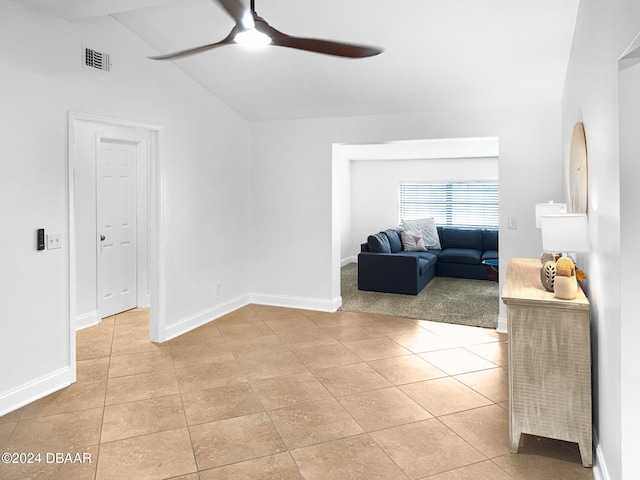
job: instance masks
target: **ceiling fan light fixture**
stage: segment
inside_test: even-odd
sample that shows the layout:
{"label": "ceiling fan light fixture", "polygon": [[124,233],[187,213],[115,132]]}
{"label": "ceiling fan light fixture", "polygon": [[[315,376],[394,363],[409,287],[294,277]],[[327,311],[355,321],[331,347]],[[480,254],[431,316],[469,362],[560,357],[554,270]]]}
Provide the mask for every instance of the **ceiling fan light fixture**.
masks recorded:
{"label": "ceiling fan light fixture", "polygon": [[243,30],[237,33],[234,38],[235,43],[244,46],[255,48],[263,47],[268,45],[273,41],[270,37],[254,28],[251,29]]}

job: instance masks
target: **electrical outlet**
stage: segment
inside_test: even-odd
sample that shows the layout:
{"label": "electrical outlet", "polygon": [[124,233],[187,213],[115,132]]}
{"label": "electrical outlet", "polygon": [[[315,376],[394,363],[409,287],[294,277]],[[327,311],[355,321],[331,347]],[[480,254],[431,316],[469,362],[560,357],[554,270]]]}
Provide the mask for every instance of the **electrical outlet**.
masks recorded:
{"label": "electrical outlet", "polygon": [[47,249],[51,250],[52,249],[58,249],[62,247],[61,234],[59,233],[50,233],[48,234],[47,235]]}
{"label": "electrical outlet", "polygon": [[216,296],[220,296],[222,293],[222,287],[221,283],[217,282],[215,286],[215,294]]}
{"label": "electrical outlet", "polygon": [[518,227],[518,222],[517,217],[508,217],[508,228],[511,229],[517,229]]}

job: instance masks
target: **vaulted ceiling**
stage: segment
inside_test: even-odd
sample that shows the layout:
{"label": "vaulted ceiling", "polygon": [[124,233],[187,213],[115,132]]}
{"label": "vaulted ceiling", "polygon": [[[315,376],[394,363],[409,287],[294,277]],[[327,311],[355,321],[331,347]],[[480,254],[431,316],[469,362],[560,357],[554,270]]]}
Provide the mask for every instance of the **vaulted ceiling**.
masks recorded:
{"label": "vaulted ceiling", "polygon": [[[559,102],[561,98],[579,0],[256,0],[256,12],[277,29],[291,35],[318,38],[377,46],[385,49],[381,55],[362,59],[347,59],[270,46],[260,50],[231,45],[172,62],[250,121],[280,119],[368,115],[536,103]],[[20,3],[79,23],[89,17],[110,15],[161,54],[215,42],[225,37],[235,23],[218,4],[211,0],[14,0]]]}

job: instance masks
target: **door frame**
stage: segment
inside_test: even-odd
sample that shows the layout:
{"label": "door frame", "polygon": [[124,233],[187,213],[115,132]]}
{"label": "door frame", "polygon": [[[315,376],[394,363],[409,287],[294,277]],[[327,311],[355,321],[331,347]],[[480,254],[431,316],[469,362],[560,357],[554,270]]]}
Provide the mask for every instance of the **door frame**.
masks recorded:
{"label": "door frame", "polygon": [[138,196],[138,209],[142,203],[147,210],[143,213],[147,219],[146,243],[149,247],[143,259],[148,264],[143,268],[148,274],[146,303],[151,304],[150,327],[150,341],[158,341],[164,328],[166,307],[164,297],[165,283],[164,250],[164,202],[165,182],[160,153],[160,145],[163,128],[156,125],[84,113],[68,111],[68,177],[67,182],[68,228],[67,235],[68,241],[69,319],[69,356],[73,374],[72,381],[75,381],[76,344],[77,286],[76,270],[77,266],[75,205],[76,191],[75,175],[76,167],[76,133],[78,124],[83,123],[94,124],[99,132],[114,127],[143,130],[147,131],[147,144],[146,161],[137,167],[138,180],[145,183],[145,197],[142,202]]}

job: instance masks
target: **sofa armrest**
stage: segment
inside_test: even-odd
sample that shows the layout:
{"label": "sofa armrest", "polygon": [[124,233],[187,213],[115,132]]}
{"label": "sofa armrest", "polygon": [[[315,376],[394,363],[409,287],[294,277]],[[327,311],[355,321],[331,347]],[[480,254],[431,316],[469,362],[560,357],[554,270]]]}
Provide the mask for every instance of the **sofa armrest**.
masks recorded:
{"label": "sofa armrest", "polygon": [[358,288],[362,290],[394,293],[417,294],[419,290],[419,258],[411,255],[376,253],[361,252],[358,256]]}

